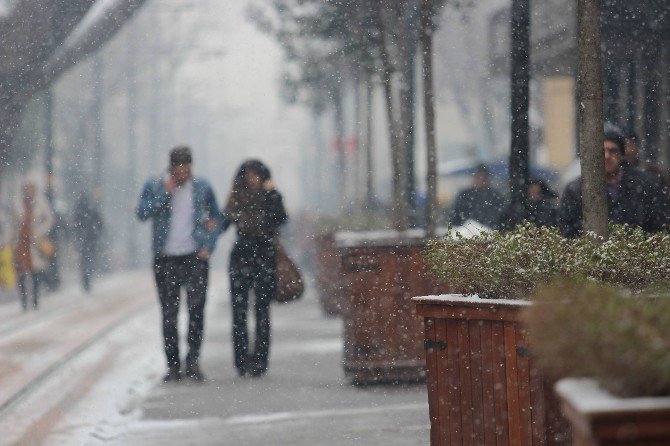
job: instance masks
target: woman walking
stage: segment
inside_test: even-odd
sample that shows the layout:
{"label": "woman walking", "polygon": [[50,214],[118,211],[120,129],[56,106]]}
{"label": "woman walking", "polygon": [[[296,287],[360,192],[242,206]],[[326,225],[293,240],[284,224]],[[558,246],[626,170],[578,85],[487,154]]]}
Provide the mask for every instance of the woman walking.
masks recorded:
{"label": "woman walking", "polygon": [[27,311],[29,294],[31,294],[33,308],[37,310],[39,303],[39,273],[44,271],[48,266],[48,257],[54,254],[53,249],[53,244],[48,238],[48,234],[54,222],[54,217],[48,205],[37,192],[35,184],[27,181],[23,186],[21,203],[18,207],[15,216],[14,257],[18,278],[18,286],[23,310]]}
{"label": "woman walking", "polygon": [[[243,163],[237,172],[224,214],[225,220],[236,225],[238,237],[231,254],[230,269],[233,321],[233,342],[236,367],[239,375],[261,376],[267,371],[270,339],[270,304],[276,288],[275,240],[279,226],[285,222],[287,218],[280,193],[274,188],[269,169],[259,160],[250,160]],[[254,348],[250,353],[247,321],[249,294],[250,289],[254,289],[256,326]]]}

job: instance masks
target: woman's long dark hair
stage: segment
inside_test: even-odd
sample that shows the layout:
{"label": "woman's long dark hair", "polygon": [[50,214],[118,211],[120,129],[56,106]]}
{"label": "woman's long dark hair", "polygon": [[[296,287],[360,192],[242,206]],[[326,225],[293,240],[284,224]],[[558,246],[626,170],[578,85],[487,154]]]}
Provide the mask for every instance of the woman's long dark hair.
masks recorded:
{"label": "woman's long dark hair", "polygon": [[238,170],[235,176],[231,193],[228,202],[228,208],[233,209],[245,204],[250,198],[251,192],[248,187],[246,181],[246,175],[248,171],[252,171],[261,177],[261,184],[272,178],[269,168],[259,160],[255,159],[251,159],[244,162]]}

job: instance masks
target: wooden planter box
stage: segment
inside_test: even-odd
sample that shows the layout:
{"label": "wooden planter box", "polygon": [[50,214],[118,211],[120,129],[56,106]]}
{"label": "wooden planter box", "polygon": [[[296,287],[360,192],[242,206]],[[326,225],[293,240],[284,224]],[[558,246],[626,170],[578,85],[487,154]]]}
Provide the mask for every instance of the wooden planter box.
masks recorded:
{"label": "wooden planter box", "polygon": [[456,295],[416,297],[417,313],[425,318],[425,339],[432,446],[461,445],[551,445],[570,444],[567,424],[560,416],[555,396],[540,374],[528,347],[526,331],[520,322],[520,312],[529,302],[516,300],[486,299]]}
{"label": "wooden planter box", "polygon": [[561,400],[563,412],[572,425],[573,439],[573,446],[610,446],[653,446],[670,445],[670,397],[618,398],[601,389],[595,381],[590,379],[563,379],[556,384],[556,392]]}
{"label": "wooden planter box", "polygon": [[334,237],[332,233],[315,236],[315,256],[316,260],[315,271],[315,277],[318,295],[321,306],[325,314],[329,316],[338,316],[343,314],[346,308],[347,300],[344,293],[345,285],[343,281],[340,256],[334,242]]}
{"label": "wooden planter box", "polygon": [[348,307],[343,315],[344,329],[344,372],[353,384],[410,381],[421,381],[425,379],[425,362],[423,348],[423,323],[411,301],[412,296],[446,291],[446,286],[433,279],[427,272],[422,253],[425,243],[425,233],[419,229],[401,233],[390,231],[347,233],[338,233],[335,239],[341,255],[343,276]]}

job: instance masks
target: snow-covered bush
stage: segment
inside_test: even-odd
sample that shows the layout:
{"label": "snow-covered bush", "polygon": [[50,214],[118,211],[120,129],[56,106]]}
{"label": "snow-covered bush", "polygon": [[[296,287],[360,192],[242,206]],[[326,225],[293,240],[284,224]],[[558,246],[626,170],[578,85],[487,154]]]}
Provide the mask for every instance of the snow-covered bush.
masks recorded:
{"label": "snow-covered bush", "polygon": [[670,283],[670,234],[663,232],[649,234],[640,229],[624,225],[612,226],[609,239],[603,242],[587,237],[568,239],[561,236],[557,229],[525,225],[508,232],[495,232],[482,234],[467,238],[457,233],[429,243],[426,252],[427,261],[432,271],[449,285],[454,293],[492,298],[525,298],[539,285],[561,278],[586,279],[622,287],[634,292],[652,289],[667,290]]}
{"label": "snow-covered bush", "polygon": [[529,329],[531,350],[537,357],[544,370],[554,378],[571,377],[588,377],[596,379],[603,387],[619,397],[670,395],[670,297],[647,293],[632,294],[619,288],[592,282],[561,281],[552,284],[539,286],[532,295],[533,304],[526,309],[524,316]]}

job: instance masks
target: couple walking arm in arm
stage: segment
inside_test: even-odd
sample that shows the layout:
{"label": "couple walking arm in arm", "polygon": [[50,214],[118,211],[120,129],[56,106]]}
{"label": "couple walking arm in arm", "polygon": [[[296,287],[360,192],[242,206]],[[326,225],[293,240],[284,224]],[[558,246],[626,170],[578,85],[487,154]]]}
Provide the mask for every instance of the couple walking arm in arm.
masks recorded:
{"label": "couple walking arm in arm", "polygon": [[[183,377],[196,381],[205,380],[198,361],[204,328],[204,313],[209,271],[209,259],[215,247],[217,238],[231,223],[238,227],[238,239],[232,252],[230,266],[233,309],[233,336],[235,348],[235,361],[240,375],[260,375],[266,371],[269,342],[269,301],[265,304],[275,283],[274,251],[268,246],[273,244],[278,226],[286,220],[281,196],[272,185],[267,168],[257,160],[244,163],[238,173],[227,205],[223,212],[219,211],[213,190],[207,181],[193,176],[191,171],[192,155],[188,147],[181,146],[171,150],[169,171],[163,176],[148,180],[143,189],[137,210],[137,216],[141,221],[152,220],[153,269],[162,313],[164,346],[168,369],[163,381],[177,381]],[[188,336],[188,350],[183,366],[179,352],[177,320],[181,287],[185,287],[189,313]],[[246,320],[248,293],[253,287],[256,295],[257,334],[255,351],[249,357],[247,345],[241,342],[246,339],[247,327]]]}

